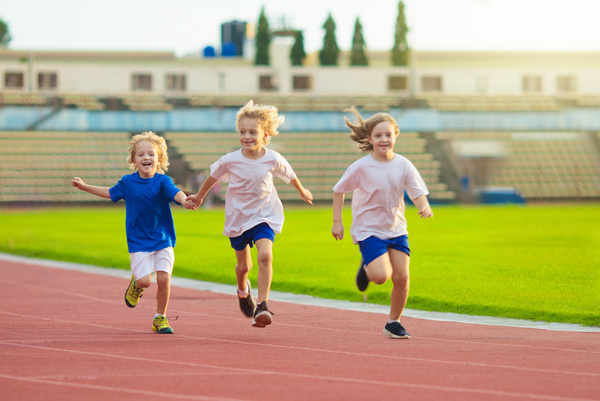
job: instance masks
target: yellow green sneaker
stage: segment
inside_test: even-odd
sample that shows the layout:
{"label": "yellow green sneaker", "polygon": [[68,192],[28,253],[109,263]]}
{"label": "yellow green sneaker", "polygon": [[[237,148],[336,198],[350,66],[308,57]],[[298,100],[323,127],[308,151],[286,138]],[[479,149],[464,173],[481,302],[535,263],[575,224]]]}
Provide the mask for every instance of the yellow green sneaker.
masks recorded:
{"label": "yellow green sneaker", "polygon": [[173,334],[173,330],[169,324],[167,318],[164,316],[159,316],[154,318],[152,330],[155,332],[162,334]]}
{"label": "yellow green sneaker", "polygon": [[135,280],[132,275],[130,283],[127,289],[124,297],[126,305],[131,308],[134,308],[138,303],[143,294],[144,288],[139,287],[135,284]]}

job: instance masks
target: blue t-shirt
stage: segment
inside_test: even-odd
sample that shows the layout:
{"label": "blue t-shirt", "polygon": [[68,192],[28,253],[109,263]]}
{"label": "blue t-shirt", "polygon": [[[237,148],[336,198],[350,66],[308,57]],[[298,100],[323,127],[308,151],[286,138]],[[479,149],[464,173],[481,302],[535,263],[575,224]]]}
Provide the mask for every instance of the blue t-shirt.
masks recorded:
{"label": "blue t-shirt", "polygon": [[151,178],[140,178],[138,171],[132,174],[124,176],[117,184],[109,189],[111,200],[115,203],[122,199],[126,201],[126,232],[129,252],[151,252],[175,246],[176,241],[175,228],[170,203],[180,190],[174,184],[170,177],[157,173]]}

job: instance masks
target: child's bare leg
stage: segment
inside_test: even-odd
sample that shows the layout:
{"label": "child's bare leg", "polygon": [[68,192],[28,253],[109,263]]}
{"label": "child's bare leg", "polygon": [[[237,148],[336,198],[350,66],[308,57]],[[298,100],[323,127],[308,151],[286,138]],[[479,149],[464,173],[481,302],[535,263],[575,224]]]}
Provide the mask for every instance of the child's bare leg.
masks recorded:
{"label": "child's bare leg", "polygon": [[247,280],[248,274],[252,267],[252,262],[251,258],[250,247],[246,246],[247,247],[240,251],[235,250],[236,254],[237,263],[235,269],[236,274],[237,286],[238,290],[245,291],[247,290]]}
{"label": "child's bare leg", "polygon": [[170,296],[170,288],[171,276],[169,273],[162,271],[156,271],[157,281],[157,296],[156,294],[157,302],[157,314],[166,315],[167,308]]}
{"label": "child's bare leg", "polygon": [[148,274],[148,275],[136,280],[135,283],[137,287],[143,288],[147,288],[151,286],[152,282],[152,274]]}
{"label": "child's bare leg", "polygon": [[408,298],[410,281],[409,274],[409,268],[410,258],[408,254],[394,249],[389,249],[389,255],[393,269],[392,276],[393,288],[391,294],[391,303],[390,314],[389,316],[391,320],[399,320],[402,314]]}
{"label": "child's bare leg", "polygon": [[388,253],[385,253],[368,264],[365,269],[368,279],[376,284],[380,285],[385,283],[391,278],[393,270],[391,261]]}
{"label": "child's bare leg", "polygon": [[257,253],[257,260],[259,268],[257,280],[258,282],[258,303],[268,300],[272,279],[273,271],[272,267],[273,257],[272,251],[273,243],[270,239],[263,238],[256,241]]}

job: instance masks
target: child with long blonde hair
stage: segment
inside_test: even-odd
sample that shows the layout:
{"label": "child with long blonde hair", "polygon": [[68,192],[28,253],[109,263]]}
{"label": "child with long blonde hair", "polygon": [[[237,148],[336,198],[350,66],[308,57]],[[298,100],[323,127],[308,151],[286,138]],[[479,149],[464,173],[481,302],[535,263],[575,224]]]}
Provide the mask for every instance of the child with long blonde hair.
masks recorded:
{"label": "child with long blonde hair", "polygon": [[152,330],[161,334],[172,334],[173,330],[165,316],[170,296],[170,284],[174,261],[174,251],[176,236],[170,202],[185,203],[186,194],[176,187],[170,177],[164,175],[169,165],[166,140],[152,132],[146,132],[134,136],[131,140],[127,161],[131,169],[136,170],[133,174],[124,176],[112,187],[91,186],[78,177],[72,178],[72,185],[79,189],[100,197],[110,199],[115,203],[122,199],[126,202],[126,232],[132,272],[132,276],[124,297],[126,305],[131,308],[137,305],[143,292],[152,282],[152,274],[156,272],[157,290],[157,311],[153,321]]}
{"label": "child with long blonde hair", "polygon": [[[225,204],[225,222],[223,234],[229,237],[231,245],[235,251],[237,263],[235,268],[240,309],[248,317],[253,318],[252,326],[262,328],[272,323],[272,314],[267,307],[267,303],[273,275],[272,263],[273,259],[272,248],[276,233],[280,233],[284,222],[283,207],[273,182],[274,175],[295,187],[303,201],[312,204],[312,193],[303,187],[288,161],[279,153],[266,147],[272,137],[278,135],[278,127],[285,121],[274,106],[262,106],[255,104],[251,100],[239,110],[236,117],[236,129],[239,133],[240,149],[223,156],[210,167],[210,174],[195,195],[189,196],[186,202],[186,207],[195,210],[200,206],[210,189],[219,181],[228,183]],[[258,305],[253,301],[248,273],[252,267],[252,263],[250,250],[255,244],[257,249],[258,275],[257,281],[258,291]]]}
{"label": "child with long blonde hair", "polygon": [[336,240],[344,238],[344,228],[342,220],[342,213],[345,194],[353,191],[352,204],[352,213],[353,219],[350,232],[354,243],[359,245],[362,258],[356,278],[357,289],[365,291],[370,281],[383,285],[390,277],[393,283],[389,318],[382,333],[391,338],[411,338],[399,321],[407,301],[409,289],[409,271],[410,253],[406,220],[404,216],[405,209],[404,194],[405,189],[417,208],[421,218],[434,217],[427,196],[429,192],[421,176],[413,164],[406,158],[394,152],[393,147],[400,132],[396,121],[388,113],[379,113],[365,120],[355,108],[347,110],[356,117],[356,121],[352,122],[345,118],[346,125],[351,129],[350,139],[358,143],[359,150],[369,154],[350,165],[333,189],[333,220],[332,235]]}

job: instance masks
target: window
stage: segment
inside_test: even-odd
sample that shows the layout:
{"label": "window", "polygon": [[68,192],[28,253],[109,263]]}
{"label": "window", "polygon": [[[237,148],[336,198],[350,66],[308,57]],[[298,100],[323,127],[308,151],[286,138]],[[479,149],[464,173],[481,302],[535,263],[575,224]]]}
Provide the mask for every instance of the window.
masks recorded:
{"label": "window", "polygon": [[310,76],[293,76],[293,88],[295,91],[310,90],[312,89],[312,77]]}
{"label": "window", "polygon": [[439,76],[423,76],[422,79],[422,90],[425,92],[433,92],[435,91],[440,92],[442,89],[442,78]]}
{"label": "window", "polygon": [[134,74],[132,78],[132,90],[137,91],[148,91],[152,90],[152,76],[149,74]]}
{"label": "window", "polygon": [[277,90],[277,83],[275,77],[271,75],[261,75],[259,78],[259,84],[260,90],[268,90],[272,91]]}
{"label": "window", "polygon": [[24,74],[20,72],[6,72],[5,74],[4,85],[5,89],[23,89],[24,85]]}
{"label": "window", "polygon": [[408,77],[406,76],[389,76],[388,79],[388,90],[407,90],[408,88]]}
{"label": "window", "polygon": [[56,89],[57,87],[57,74],[55,73],[42,72],[38,73],[38,89],[43,90]]}
{"label": "window", "polygon": [[182,74],[166,74],[166,89],[172,91],[186,91],[186,76]]}
{"label": "window", "polygon": [[522,79],[523,87],[523,92],[528,93],[537,93],[542,92],[542,77],[540,76],[523,76],[523,81]]}
{"label": "window", "polygon": [[576,82],[576,78],[573,76],[558,76],[557,79],[557,92],[576,92],[577,88]]}

